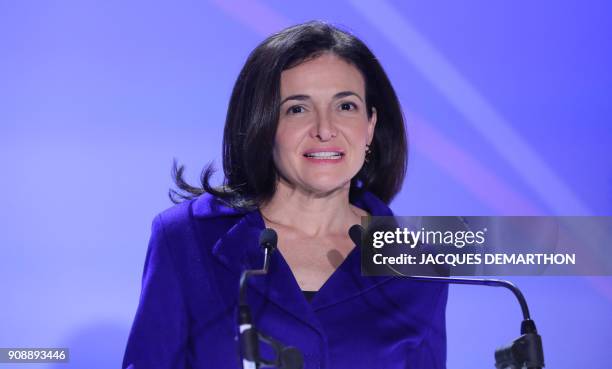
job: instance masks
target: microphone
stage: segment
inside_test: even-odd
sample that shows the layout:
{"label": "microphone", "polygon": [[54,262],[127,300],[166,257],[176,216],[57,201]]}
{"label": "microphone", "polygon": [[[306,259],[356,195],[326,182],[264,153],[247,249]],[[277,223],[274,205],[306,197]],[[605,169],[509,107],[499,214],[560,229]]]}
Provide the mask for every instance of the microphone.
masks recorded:
{"label": "microphone", "polygon": [[[276,250],[278,238],[276,232],[270,228],[266,228],[260,233],[259,244],[263,249],[264,253],[264,261],[262,269],[244,270],[241,275],[239,290],[238,324],[239,328],[239,340],[242,358],[242,365],[243,369],[257,369],[263,366],[274,366],[280,369],[303,369],[303,357],[301,353],[297,348],[284,346],[278,341],[258,331],[253,324],[250,308],[247,299],[247,282],[250,277],[256,275],[264,275],[268,273],[270,255]],[[259,354],[259,344],[260,340],[270,345],[278,355],[275,361],[262,359]]]}
{"label": "microphone", "polygon": [[[505,347],[500,348],[495,351],[495,365],[497,369],[513,369],[517,368],[540,369],[544,367],[544,360],[541,336],[537,332],[535,322],[531,319],[528,306],[524,296],[518,287],[509,281],[494,279],[468,278],[439,277],[431,276],[405,276],[394,269],[394,272],[408,279],[424,282],[471,285],[477,285],[507,288],[514,294],[520,304],[523,316],[523,321],[521,325],[521,336],[509,345]],[[361,247],[363,238],[366,233],[365,229],[359,224],[355,224],[349,228],[349,236],[356,246]],[[463,216],[458,218],[469,230],[469,226]]]}
{"label": "microphone", "polygon": [[269,265],[269,257],[276,248],[277,242],[277,234],[273,229],[267,228],[261,232],[259,239],[259,244],[264,250],[264,264],[262,269],[254,270],[245,270],[242,274],[240,279],[239,300],[239,315],[238,319],[239,329],[239,338],[241,346],[243,362],[243,369],[254,369],[259,368],[257,361],[259,354],[259,347],[258,334],[252,323],[251,311],[247,301],[246,294],[247,281],[250,276],[257,275],[266,275]]}
{"label": "microphone", "polygon": [[351,226],[348,233],[350,238],[355,245],[360,246],[361,244],[361,239],[364,232],[364,228],[360,225],[358,224],[354,224],[356,225]]}
{"label": "microphone", "polygon": [[277,249],[277,234],[272,228],[266,228],[260,233],[259,244],[264,250],[264,264],[262,269],[250,270],[246,270],[242,273],[240,281],[240,300],[239,302],[240,306],[244,306],[248,305],[246,301],[246,282],[249,277],[255,275],[264,275],[268,273],[270,255]]}
{"label": "microphone", "polygon": [[264,264],[263,268],[264,274],[267,273],[269,265],[269,256],[275,251],[277,247],[277,243],[278,239],[277,234],[274,230],[270,228],[265,228],[261,233],[259,238],[259,242],[260,246],[264,249]]}

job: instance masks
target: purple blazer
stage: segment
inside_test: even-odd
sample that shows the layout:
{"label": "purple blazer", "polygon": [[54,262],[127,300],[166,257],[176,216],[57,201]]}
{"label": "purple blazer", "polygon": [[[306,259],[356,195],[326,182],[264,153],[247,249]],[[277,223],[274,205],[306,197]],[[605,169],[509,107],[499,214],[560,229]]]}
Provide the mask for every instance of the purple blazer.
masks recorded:
{"label": "purple blazer", "polygon": [[[237,337],[237,300],[240,274],[245,269],[261,269],[264,257],[257,240],[264,225],[260,211],[242,212],[225,206],[207,194],[168,209],[155,218],[145,262],[140,299],[123,360],[123,368],[146,369],[194,368],[201,369],[241,369]],[[360,264],[361,250],[356,246],[309,303],[304,297],[288,265],[279,251],[271,255],[269,274],[249,279],[248,299],[252,307],[253,321],[260,331],[300,350],[304,356],[304,368],[361,369],[421,368],[438,369],[446,367],[445,310],[448,292],[447,285],[412,281],[396,277],[365,277],[361,275]],[[365,192],[354,199],[353,204],[375,215],[392,215],[391,210],[373,194]]]}

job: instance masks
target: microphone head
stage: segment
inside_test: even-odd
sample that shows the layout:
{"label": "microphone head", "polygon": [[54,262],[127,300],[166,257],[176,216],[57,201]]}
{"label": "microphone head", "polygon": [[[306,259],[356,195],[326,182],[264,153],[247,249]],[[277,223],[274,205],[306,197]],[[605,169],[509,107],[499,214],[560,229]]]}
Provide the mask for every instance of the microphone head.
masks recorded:
{"label": "microphone head", "polygon": [[260,246],[265,249],[268,249],[270,253],[276,249],[277,245],[277,238],[278,240],[277,234],[274,230],[270,228],[266,228],[260,233],[259,242]]}
{"label": "microphone head", "polygon": [[364,230],[364,229],[361,225],[358,224],[352,225],[349,230],[349,236],[355,245],[359,246],[361,245],[361,241]]}
{"label": "microphone head", "polygon": [[297,348],[293,347],[284,347],[279,354],[280,368],[297,369],[303,369],[304,363],[303,354]]}

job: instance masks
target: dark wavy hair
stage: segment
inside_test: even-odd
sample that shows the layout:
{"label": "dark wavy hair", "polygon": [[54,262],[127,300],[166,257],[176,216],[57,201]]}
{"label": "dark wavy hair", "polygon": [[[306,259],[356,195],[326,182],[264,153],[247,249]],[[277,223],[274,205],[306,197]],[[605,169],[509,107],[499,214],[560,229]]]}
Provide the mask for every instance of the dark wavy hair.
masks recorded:
{"label": "dark wavy hair", "polygon": [[376,58],[366,45],[352,34],[322,21],[312,21],[287,28],[267,38],[251,52],[235,83],[227,111],[223,140],[223,167],[225,178],[222,187],[212,187],[210,180],[215,170],[210,162],[201,173],[201,187],[192,187],[183,178],[184,167],[173,164],[173,178],[178,190],[171,189],[168,196],[176,203],[196,197],[206,192],[216,196],[234,208],[253,208],[261,205],[271,198],[275,192],[278,174],[274,164],[272,155],[279,115],[281,72],[325,53],[332,53],[356,67],[362,73],[365,83],[367,117],[372,117],[372,108],[376,107],[377,119],[369,159],[351,182],[351,197],[358,191],[370,191],[386,203],[390,202],[401,188],[406,171],[407,159],[407,142],[402,111],[396,94],[386,74]]}

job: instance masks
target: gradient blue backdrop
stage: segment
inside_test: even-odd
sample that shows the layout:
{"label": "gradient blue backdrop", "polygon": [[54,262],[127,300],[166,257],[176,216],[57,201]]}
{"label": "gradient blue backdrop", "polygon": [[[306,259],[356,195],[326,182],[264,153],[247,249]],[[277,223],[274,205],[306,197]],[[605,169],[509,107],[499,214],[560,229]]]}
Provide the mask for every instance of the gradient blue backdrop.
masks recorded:
{"label": "gradient blue backdrop", "polygon": [[[187,165],[189,179],[195,180],[201,167],[210,160],[220,163],[221,132],[231,88],[248,53],[267,35],[286,26],[312,19],[323,19],[348,28],[368,43],[387,71],[405,108],[411,144],[409,171],[403,190],[391,205],[398,214],[461,215],[549,214],[554,215],[612,215],[612,110],[609,98],[612,94],[612,3],[605,1],[377,1],[295,2],[279,1],[8,1],[0,1],[0,201],[0,347],[68,346],[73,358],[69,365],[27,365],[31,368],[118,368],[137,303],[150,223],[156,213],[169,206],[170,169],[173,157]],[[612,279],[599,277],[511,278],[523,289],[544,340],[547,368],[610,368],[609,350],[612,339]],[[449,368],[493,368],[493,349],[518,337],[520,309],[506,290],[452,286],[448,308]]]}

